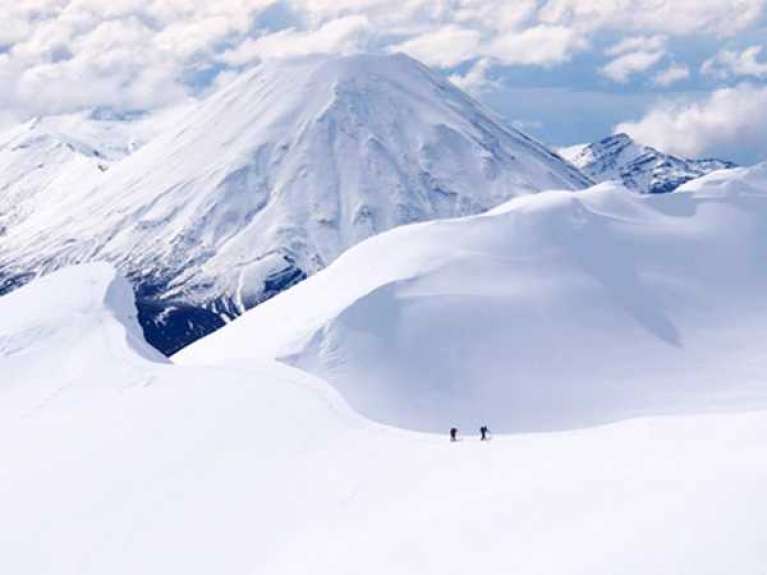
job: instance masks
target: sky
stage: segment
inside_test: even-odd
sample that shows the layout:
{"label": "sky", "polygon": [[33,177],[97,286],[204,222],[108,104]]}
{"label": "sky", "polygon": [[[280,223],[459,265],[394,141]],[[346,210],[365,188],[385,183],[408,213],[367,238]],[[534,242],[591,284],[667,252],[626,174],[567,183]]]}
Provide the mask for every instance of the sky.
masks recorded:
{"label": "sky", "polygon": [[57,0],[0,0],[0,126],[35,116],[106,107],[122,110],[152,110],[202,97],[263,60],[304,55],[405,52],[441,72],[510,123],[554,147],[593,141],[615,132],[625,132],[641,142],[672,153],[694,157],[716,156],[746,164],[767,159],[767,0],[397,0]]}

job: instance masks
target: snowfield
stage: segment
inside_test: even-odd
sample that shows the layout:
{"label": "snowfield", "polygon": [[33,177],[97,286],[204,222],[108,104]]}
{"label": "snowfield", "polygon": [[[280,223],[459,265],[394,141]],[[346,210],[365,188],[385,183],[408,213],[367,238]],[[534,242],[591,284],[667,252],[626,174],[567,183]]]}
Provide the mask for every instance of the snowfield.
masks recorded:
{"label": "snowfield", "polygon": [[547,192],[513,200],[488,213],[473,217],[408,226],[374,237],[351,249],[323,272],[245,314],[219,331],[179,352],[173,360],[186,364],[222,364],[242,358],[277,359],[310,372],[333,384],[358,411],[379,422],[424,431],[441,431],[453,424],[477,429],[485,421],[494,429],[510,432],[567,429],[646,414],[767,407],[767,360],[762,343],[767,337],[767,163],[753,168],[719,172],[687,184],[674,194],[643,196],[628,193],[618,184],[603,184],[582,192]]}
{"label": "snowfield", "polygon": [[[552,192],[510,201],[487,215],[400,228],[363,242],[316,276],[247,314],[169,362],[142,342],[129,286],[109,264],[87,264],[54,272],[0,299],[0,564],[13,575],[189,574],[488,574],[761,575],[767,562],[767,418],[763,360],[767,166],[715,173],[671,195],[643,197],[606,185],[580,193]],[[472,433],[483,422],[495,430],[518,431],[483,444]],[[447,441],[447,423],[459,422],[466,437],[454,445]],[[440,433],[424,433],[375,422],[364,415],[386,422]],[[274,360],[284,358],[316,375]],[[602,426],[583,426],[641,415]]]}
{"label": "snowfield", "polygon": [[[420,434],[375,424],[353,413],[329,385],[297,370],[271,362],[209,367],[176,366],[163,362],[133,338],[138,328],[126,285],[109,268],[98,263],[57,272],[0,299],[0,407],[0,554],[4,570],[16,574],[325,574],[566,573],[580,575],[670,573],[704,575],[761,573],[767,557],[767,465],[763,456],[767,421],[765,412],[644,418],[586,430],[532,435],[497,436],[484,445],[473,436],[451,445],[445,435]],[[63,367],[65,340],[68,363],[89,367],[75,375]],[[26,377],[22,365],[48,378]],[[60,384],[59,389],[44,389],[51,381]]]}

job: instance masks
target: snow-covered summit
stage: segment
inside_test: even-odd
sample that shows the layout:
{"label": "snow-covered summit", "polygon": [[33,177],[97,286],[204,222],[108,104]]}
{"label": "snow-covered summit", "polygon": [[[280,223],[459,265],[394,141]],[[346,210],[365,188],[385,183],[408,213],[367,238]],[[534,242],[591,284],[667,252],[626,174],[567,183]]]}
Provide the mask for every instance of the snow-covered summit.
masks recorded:
{"label": "snow-covered summit", "polygon": [[154,343],[169,352],[326,266],[345,249],[374,234],[405,223],[479,213],[518,195],[554,188],[571,190],[585,187],[590,181],[556,154],[518,131],[499,125],[478,104],[440,76],[406,56],[315,57],[263,64],[186,113],[175,125],[109,169],[108,176],[45,194],[45,209],[31,206],[29,217],[8,224],[0,257],[0,269],[7,278],[96,258],[114,262],[137,286],[145,326]]}
{"label": "snow-covered summit", "polygon": [[669,192],[686,182],[717,170],[735,167],[732,162],[715,159],[688,159],[661,152],[651,147],[638,144],[626,134],[620,133],[591,144],[573,146],[559,150],[560,154],[597,182],[613,180],[622,182],[629,189],[643,193],[660,193]]}

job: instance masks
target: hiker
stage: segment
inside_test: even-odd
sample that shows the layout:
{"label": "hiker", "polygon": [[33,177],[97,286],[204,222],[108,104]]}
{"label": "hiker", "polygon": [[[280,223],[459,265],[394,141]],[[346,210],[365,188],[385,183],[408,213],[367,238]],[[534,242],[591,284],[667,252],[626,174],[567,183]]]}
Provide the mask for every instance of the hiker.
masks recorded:
{"label": "hiker", "polygon": [[457,441],[457,432],[458,432],[457,428],[453,427],[450,430],[450,441],[453,442]]}
{"label": "hiker", "polygon": [[488,436],[489,430],[487,426],[483,426],[480,428],[481,440],[482,441],[484,441],[488,440]]}

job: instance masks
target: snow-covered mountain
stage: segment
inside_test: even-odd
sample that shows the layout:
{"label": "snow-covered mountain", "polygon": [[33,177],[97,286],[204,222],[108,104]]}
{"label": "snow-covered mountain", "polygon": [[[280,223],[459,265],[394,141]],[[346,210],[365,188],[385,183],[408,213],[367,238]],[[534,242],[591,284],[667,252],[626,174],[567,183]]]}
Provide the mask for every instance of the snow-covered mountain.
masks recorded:
{"label": "snow-covered mountain", "polygon": [[59,130],[48,121],[36,119],[0,134],[0,237],[8,233],[10,228],[30,215],[51,196],[56,194],[48,192],[54,188],[71,189],[107,170],[113,158],[103,155],[93,144]]}
{"label": "snow-covered mountain", "polygon": [[767,163],[752,168],[720,171],[685,184],[675,194],[643,195],[629,193],[621,185],[608,182],[578,193],[549,192],[518,198],[481,216],[407,226],[379,235],[349,250],[325,271],[250,311],[217,332],[179,352],[173,360],[193,364],[225,363],[244,358],[278,359],[327,379],[361,412],[377,421],[420,430],[443,430],[452,425],[475,427],[485,420],[504,431],[538,431],[598,423],[646,413],[767,406],[767,359],[762,349],[767,333],[767,267]]}
{"label": "snow-covered mountain", "polygon": [[[108,109],[94,109],[83,113],[35,118],[0,133],[0,239],[9,236],[29,218],[39,222],[49,218],[62,217],[61,210],[73,210],[65,204],[69,197],[78,198],[78,191],[87,190],[107,178],[106,172],[117,163],[141,147],[144,143],[163,130],[170,118],[179,112],[167,110],[152,115],[136,113],[119,115]],[[0,268],[0,279],[9,275]]]}
{"label": "snow-covered mountain", "polygon": [[[356,414],[325,381],[276,363],[229,362],[218,367],[179,366],[151,357],[151,349],[132,338],[139,331],[128,285],[106,266],[90,264],[53,273],[0,298],[0,549],[3,571],[17,575],[210,575],[330,575],[362,573],[366,575],[472,573],[504,574],[645,575],[669,571],[682,574],[761,574],[767,559],[767,461],[764,456],[767,416],[755,400],[745,412],[648,417],[592,428],[541,434],[494,435],[491,442],[479,442],[475,426],[461,428],[462,441],[449,443],[446,430],[426,435],[378,425]],[[738,327],[759,336],[732,367],[722,393],[709,395],[710,408],[742,401],[764,389],[764,371],[757,372],[763,354],[750,354],[764,339],[764,317],[744,318],[734,306],[729,317],[717,310],[723,329]],[[692,201],[707,215],[694,223],[725,217],[742,224],[750,218],[724,194],[723,205],[682,199],[662,204],[677,225]],[[564,404],[576,397],[598,399],[597,390],[630,386],[622,377],[605,383],[596,372],[593,378],[559,381],[550,399]],[[652,382],[657,374],[649,362],[640,369],[661,410],[678,399],[676,385],[662,398]],[[617,363],[624,350],[618,333],[609,346],[591,349],[591,357]],[[711,361],[675,374],[711,388]],[[540,381],[510,371],[506,383],[519,389],[538,387]],[[733,359],[742,337],[712,351],[726,363]],[[474,221],[479,237],[490,231],[497,216]],[[723,254],[740,247],[729,233],[718,247]],[[485,381],[467,379],[460,388],[483,393]],[[741,207],[762,205],[761,197],[741,195]],[[546,361],[556,361],[569,347],[551,347]],[[503,416],[508,423],[520,415],[512,401]],[[501,424],[485,412],[480,420],[496,430]],[[457,239],[465,240],[464,223],[457,223]],[[532,224],[530,242],[543,230]],[[419,302],[410,296],[400,311]],[[749,300],[762,312],[762,299]],[[674,292],[678,276],[665,287]],[[421,298],[431,297],[422,282]]]}
{"label": "snow-covered mountain", "polygon": [[0,272],[8,283],[73,262],[104,259],[115,263],[136,285],[143,324],[153,343],[168,352],[215,328],[223,322],[323,268],[348,247],[376,233],[406,223],[482,212],[512,197],[546,189],[581,189],[590,181],[553,152],[519,132],[498,124],[476,103],[449,82],[408,57],[399,55],[308,58],[262,65],[187,112],[171,127],[100,176],[40,193],[24,218],[7,217],[0,257]]}
{"label": "snow-covered mountain", "polygon": [[672,191],[686,182],[717,170],[736,167],[734,163],[716,159],[688,159],[661,152],[651,147],[638,144],[625,134],[620,133],[591,144],[573,146],[559,150],[560,154],[596,182],[601,182],[613,180],[622,182],[629,189],[643,193],[663,193]]}

